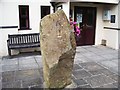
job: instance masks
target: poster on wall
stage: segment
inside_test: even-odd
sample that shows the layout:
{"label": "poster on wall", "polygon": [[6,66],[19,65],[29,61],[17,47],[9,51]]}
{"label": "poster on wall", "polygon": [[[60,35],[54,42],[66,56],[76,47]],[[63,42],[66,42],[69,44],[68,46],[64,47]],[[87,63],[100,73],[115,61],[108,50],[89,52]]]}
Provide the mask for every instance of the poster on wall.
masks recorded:
{"label": "poster on wall", "polygon": [[77,23],[82,23],[82,14],[77,14]]}

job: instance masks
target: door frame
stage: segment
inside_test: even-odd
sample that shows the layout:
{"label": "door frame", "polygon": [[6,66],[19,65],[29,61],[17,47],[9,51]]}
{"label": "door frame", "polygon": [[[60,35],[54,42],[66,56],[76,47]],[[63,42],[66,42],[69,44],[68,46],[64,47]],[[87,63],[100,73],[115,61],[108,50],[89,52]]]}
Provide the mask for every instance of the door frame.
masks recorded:
{"label": "door frame", "polygon": [[[97,12],[97,7],[93,7],[85,6],[74,6],[74,22],[76,19],[76,13],[77,13],[76,9],[79,8],[84,8],[82,9],[87,8],[89,8],[87,9],[92,8],[93,9],[95,13],[93,14],[95,15],[94,20],[94,31],[93,36],[94,34],[93,40],[93,44],[91,45],[95,45],[95,41],[96,31],[96,24]],[[81,46],[83,45],[79,45],[77,46]],[[87,44],[86,43],[86,45],[87,45]]]}

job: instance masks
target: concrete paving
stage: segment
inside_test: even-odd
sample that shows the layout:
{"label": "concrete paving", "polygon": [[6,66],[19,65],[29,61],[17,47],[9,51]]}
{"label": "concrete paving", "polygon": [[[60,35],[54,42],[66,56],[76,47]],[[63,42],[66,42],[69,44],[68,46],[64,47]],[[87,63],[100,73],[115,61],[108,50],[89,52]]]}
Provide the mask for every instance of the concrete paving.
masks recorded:
{"label": "concrete paving", "polygon": [[[76,88],[91,88],[92,90],[98,88],[118,88],[118,76],[119,78],[118,71],[118,65],[120,58],[118,58],[118,51],[104,46],[79,46],[81,47],[77,47],[76,52],[72,77],[74,84],[75,82]],[[27,54],[23,54],[15,56],[14,56],[11,58],[7,57],[7,56],[2,58],[1,61],[0,66],[3,68],[1,69],[2,75],[2,88],[31,88],[29,89],[36,88],[44,88],[43,83],[44,79],[43,81],[42,64],[42,56],[39,54],[38,53],[33,55],[33,53],[29,53]]]}

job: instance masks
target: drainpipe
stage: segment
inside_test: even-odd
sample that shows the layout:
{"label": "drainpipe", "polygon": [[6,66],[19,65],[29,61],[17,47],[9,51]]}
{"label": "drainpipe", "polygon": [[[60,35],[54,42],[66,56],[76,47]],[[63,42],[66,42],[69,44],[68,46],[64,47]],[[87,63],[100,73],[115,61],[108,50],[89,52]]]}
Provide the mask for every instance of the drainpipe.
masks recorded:
{"label": "drainpipe", "polygon": [[55,12],[55,2],[50,2],[53,8],[53,12]]}

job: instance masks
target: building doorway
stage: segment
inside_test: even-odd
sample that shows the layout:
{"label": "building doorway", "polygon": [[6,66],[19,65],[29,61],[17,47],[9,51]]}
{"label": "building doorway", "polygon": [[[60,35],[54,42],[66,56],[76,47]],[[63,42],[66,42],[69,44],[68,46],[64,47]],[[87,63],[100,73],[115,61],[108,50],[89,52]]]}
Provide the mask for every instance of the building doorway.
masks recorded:
{"label": "building doorway", "polygon": [[74,13],[74,21],[76,21],[78,23],[81,30],[81,33],[79,37],[78,36],[76,40],[77,46],[88,45],[94,45],[95,43],[95,34],[96,20],[96,8],[94,7],[81,7],[75,6]]}

